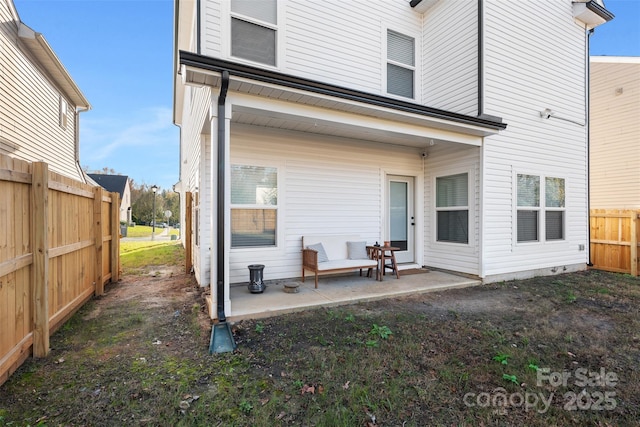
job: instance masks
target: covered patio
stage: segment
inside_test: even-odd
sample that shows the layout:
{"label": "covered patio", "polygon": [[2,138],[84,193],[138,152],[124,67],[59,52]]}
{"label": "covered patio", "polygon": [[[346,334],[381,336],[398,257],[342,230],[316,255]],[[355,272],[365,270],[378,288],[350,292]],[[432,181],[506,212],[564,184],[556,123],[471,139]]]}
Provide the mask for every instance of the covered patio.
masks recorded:
{"label": "covered patio", "polygon": [[[329,307],[435,291],[479,285],[482,281],[449,273],[427,269],[400,270],[400,278],[387,274],[382,282],[373,278],[361,277],[357,272],[346,275],[322,276],[316,290],[313,279],[308,278],[304,284],[296,279],[267,281],[267,289],[261,294],[251,294],[246,285],[235,284],[230,287],[231,311],[226,319],[232,321],[262,318],[320,307]],[[284,286],[292,282],[299,283],[298,293],[285,293]]]}

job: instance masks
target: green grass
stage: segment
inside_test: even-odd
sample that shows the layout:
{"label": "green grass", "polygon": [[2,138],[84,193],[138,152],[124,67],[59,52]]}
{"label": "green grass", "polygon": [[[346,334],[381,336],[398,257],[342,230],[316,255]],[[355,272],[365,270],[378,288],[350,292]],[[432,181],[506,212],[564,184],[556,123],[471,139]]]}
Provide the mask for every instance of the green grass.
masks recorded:
{"label": "green grass", "polygon": [[124,274],[141,274],[148,270],[150,267],[162,265],[179,265],[184,263],[184,252],[180,243],[176,241],[145,241],[139,242],[120,242],[120,256],[122,268]]}
{"label": "green grass", "polygon": [[[150,237],[152,234],[152,226],[136,225],[136,226],[127,228],[127,237],[132,237],[136,238],[145,237]],[[155,235],[161,234],[165,230],[156,226]]]}

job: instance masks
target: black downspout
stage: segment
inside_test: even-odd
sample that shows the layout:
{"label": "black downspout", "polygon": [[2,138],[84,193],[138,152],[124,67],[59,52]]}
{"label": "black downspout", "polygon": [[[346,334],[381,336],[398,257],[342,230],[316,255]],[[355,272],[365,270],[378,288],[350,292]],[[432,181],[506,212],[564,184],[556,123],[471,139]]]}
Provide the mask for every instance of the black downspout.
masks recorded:
{"label": "black downspout", "polygon": [[225,105],[229,82],[229,72],[225,69],[222,73],[222,79],[220,93],[218,100],[218,113],[217,158],[218,162],[217,175],[217,300],[218,318],[219,322],[225,322],[226,318],[224,307],[225,292],[224,288],[225,258],[225,178],[226,171],[225,164],[225,139],[226,135],[225,122]]}
{"label": "black downspout", "polygon": [[201,1],[197,0],[196,7],[196,41],[196,52],[197,54],[201,54],[201,30],[200,32],[201,24]]}
{"label": "black downspout", "polygon": [[586,100],[585,104],[586,110],[586,117],[585,121],[586,125],[587,159],[587,218],[588,219],[587,226],[587,245],[586,249],[588,252],[588,259],[587,266],[592,267],[593,265],[591,257],[590,242],[591,244],[590,227],[590,186],[591,182],[590,175],[590,38],[594,31],[593,28],[587,31],[586,40],[586,63],[585,94]]}
{"label": "black downspout", "polygon": [[478,117],[482,116],[484,112],[483,110],[484,98],[483,73],[483,24],[484,26],[483,17],[483,0],[478,0],[478,26],[477,30],[478,34],[478,53],[477,51],[478,59],[477,69],[478,75]]}

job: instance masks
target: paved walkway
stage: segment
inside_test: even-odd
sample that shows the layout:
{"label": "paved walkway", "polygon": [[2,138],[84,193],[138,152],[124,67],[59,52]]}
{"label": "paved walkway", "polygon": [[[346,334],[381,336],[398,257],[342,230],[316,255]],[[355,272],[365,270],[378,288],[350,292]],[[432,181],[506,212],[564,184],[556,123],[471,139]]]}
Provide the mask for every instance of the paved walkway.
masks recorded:
{"label": "paved walkway", "polygon": [[[169,233],[170,228],[164,228],[161,233],[155,235],[154,239],[151,238],[151,236],[139,237],[125,237],[121,238],[121,242],[145,241],[167,241],[171,240],[171,236]],[[179,240],[179,236],[175,237]]]}

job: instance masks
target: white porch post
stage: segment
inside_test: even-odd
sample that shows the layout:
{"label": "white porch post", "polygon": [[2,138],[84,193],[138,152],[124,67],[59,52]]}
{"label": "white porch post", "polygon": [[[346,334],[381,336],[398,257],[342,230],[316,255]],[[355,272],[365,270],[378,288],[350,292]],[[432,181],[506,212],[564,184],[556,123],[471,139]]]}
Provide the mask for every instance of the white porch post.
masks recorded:
{"label": "white porch post", "polygon": [[210,144],[210,182],[209,186],[211,196],[209,205],[211,238],[210,243],[210,279],[212,306],[216,308],[218,303],[217,280],[217,259],[218,255],[217,246],[218,238],[224,239],[224,292],[225,296],[224,307],[226,316],[231,315],[231,308],[229,278],[229,258],[231,229],[230,224],[230,121],[230,102],[225,104],[225,134],[224,138],[225,150],[225,177],[224,236],[218,236],[217,224],[218,220],[217,190],[218,154],[217,150],[218,138],[218,124],[217,109],[218,97],[213,94],[210,110],[211,137]]}

